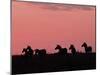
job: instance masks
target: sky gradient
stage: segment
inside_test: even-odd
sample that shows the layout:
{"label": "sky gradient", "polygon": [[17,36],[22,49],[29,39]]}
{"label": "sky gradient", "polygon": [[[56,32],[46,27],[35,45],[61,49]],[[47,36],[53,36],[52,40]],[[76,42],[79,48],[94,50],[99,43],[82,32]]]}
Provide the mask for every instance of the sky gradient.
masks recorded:
{"label": "sky gradient", "polygon": [[60,44],[63,47],[69,48],[70,44],[74,44],[74,45],[78,52],[84,52],[84,48],[81,47],[82,43],[85,42],[90,46],[92,46],[93,52],[97,51],[95,49],[95,13],[95,6],[84,6],[80,5],[62,4],[47,3],[33,2],[28,2],[12,1],[12,55],[22,54],[21,53],[22,49],[28,46],[29,44],[33,49],[40,48],[38,49],[46,48],[48,53],[52,53],[57,52],[53,49],[56,47],[56,44]]}

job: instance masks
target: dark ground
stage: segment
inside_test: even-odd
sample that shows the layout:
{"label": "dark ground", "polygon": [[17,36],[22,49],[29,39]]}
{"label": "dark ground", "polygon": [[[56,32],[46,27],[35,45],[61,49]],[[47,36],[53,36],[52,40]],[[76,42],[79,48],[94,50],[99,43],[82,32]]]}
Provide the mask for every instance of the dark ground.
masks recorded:
{"label": "dark ground", "polygon": [[41,57],[39,56],[35,56],[35,55],[31,57],[25,57],[20,55],[18,56],[12,56],[12,74],[20,74],[33,73],[37,73],[50,72],[65,71],[70,71],[79,70],[83,70],[96,69],[96,53],[88,53],[90,54],[80,53],[82,54],[77,54],[75,55],[69,54],[66,56],[61,56],[54,54],[49,54],[45,56]]}

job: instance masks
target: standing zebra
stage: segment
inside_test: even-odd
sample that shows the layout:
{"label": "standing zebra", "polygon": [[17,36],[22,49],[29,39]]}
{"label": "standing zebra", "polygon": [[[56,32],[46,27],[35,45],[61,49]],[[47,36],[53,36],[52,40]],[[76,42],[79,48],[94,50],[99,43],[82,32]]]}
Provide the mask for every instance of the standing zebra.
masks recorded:
{"label": "standing zebra", "polygon": [[81,47],[84,47],[86,53],[91,53],[92,51],[92,47],[90,46],[86,46],[88,45],[84,42]]}
{"label": "standing zebra", "polygon": [[73,44],[71,44],[69,48],[70,51],[71,49],[71,52],[74,56],[76,54],[76,50]]}
{"label": "standing zebra", "polygon": [[56,50],[60,51],[57,53],[60,55],[64,55],[64,57],[67,53],[67,48],[63,48],[59,45],[57,45],[55,49]]}

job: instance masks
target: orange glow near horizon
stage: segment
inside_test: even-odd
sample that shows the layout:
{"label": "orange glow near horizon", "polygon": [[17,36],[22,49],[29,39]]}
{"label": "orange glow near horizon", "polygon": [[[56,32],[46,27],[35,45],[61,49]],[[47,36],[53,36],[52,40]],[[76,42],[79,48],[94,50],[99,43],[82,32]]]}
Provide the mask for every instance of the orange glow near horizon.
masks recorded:
{"label": "orange glow near horizon", "polygon": [[88,6],[72,5],[68,4],[70,5],[65,4],[67,5],[60,4],[44,3],[28,2],[12,1],[12,55],[21,54],[22,49],[28,45],[30,45],[33,49],[40,48],[38,49],[46,48],[48,53],[53,53],[55,52],[54,48],[56,47],[56,44],[60,44],[63,47],[69,48],[70,44],[74,44],[75,48],[80,52],[84,52],[84,48],[81,47],[82,43],[85,42],[93,48],[93,52],[95,52],[95,15],[95,7],[93,6]]}

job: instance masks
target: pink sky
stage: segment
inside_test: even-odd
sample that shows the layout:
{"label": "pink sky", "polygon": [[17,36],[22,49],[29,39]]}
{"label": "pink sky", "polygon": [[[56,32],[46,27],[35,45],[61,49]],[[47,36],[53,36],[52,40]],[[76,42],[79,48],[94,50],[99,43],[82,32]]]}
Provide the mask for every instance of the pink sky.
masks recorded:
{"label": "pink sky", "polygon": [[88,45],[92,46],[93,50],[94,53],[95,51],[95,6],[85,6],[75,5],[65,4],[67,5],[59,4],[39,3],[33,2],[32,2],[28,2],[12,1],[12,54],[21,54],[22,49],[26,47],[28,46],[26,45],[32,45],[30,46],[34,49],[39,48],[39,49],[46,48],[48,53],[53,53],[55,52],[54,48],[56,47],[56,44],[60,44],[63,47],[69,48],[70,44],[74,44],[77,50],[81,52],[84,52],[84,48],[81,47],[82,43],[85,41]]}

